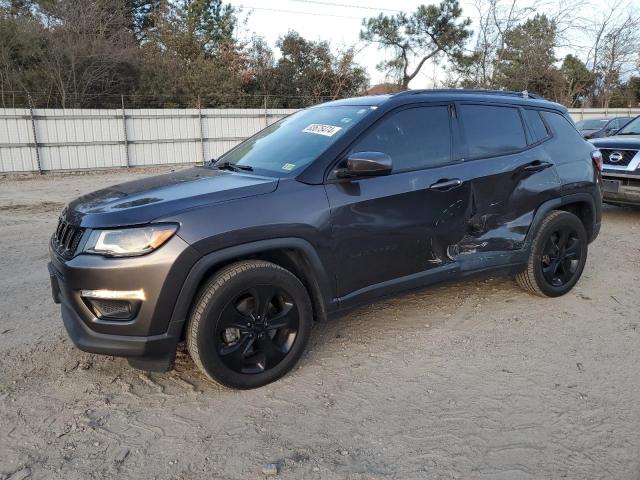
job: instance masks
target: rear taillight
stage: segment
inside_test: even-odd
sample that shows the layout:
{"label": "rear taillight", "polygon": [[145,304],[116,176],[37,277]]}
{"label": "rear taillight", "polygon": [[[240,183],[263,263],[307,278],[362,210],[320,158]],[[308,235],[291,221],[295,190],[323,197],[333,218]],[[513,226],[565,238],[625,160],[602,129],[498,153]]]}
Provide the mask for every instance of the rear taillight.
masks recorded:
{"label": "rear taillight", "polygon": [[594,164],[594,165],[598,171],[602,172],[603,168],[603,158],[602,154],[599,150],[595,150],[591,152],[591,157]]}

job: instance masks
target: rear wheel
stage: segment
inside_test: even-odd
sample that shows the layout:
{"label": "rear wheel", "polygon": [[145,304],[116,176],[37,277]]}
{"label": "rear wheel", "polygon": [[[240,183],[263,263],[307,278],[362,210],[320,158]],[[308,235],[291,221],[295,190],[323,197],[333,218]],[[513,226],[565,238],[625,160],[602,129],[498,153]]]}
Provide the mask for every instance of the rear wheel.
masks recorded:
{"label": "rear wheel", "polygon": [[195,363],[210,379],[230,387],[244,389],[259,387],[280,378],[292,368],[301,356],[308,340],[312,322],[311,302],[304,286],[297,277],[280,266],[264,261],[252,260],[235,263],[216,273],[203,287],[192,311],[187,330],[187,347]]}
{"label": "rear wheel", "polygon": [[571,213],[564,211],[553,211],[543,221],[533,241],[526,270],[516,276],[517,283],[524,289],[534,294],[542,296],[555,297],[563,295],[572,289],[579,279],[586,263],[588,244],[586,230],[578,217]]}

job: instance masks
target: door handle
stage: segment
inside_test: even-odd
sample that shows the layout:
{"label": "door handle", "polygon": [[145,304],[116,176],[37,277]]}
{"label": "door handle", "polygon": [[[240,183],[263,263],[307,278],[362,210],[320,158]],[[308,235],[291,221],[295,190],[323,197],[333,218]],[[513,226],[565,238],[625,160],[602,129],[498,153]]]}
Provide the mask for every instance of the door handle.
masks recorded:
{"label": "door handle", "polygon": [[443,179],[429,186],[429,189],[433,190],[446,191],[453,189],[459,186],[463,183],[461,179]]}
{"label": "door handle", "polygon": [[528,164],[524,167],[524,170],[529,171],[540,171],[550,167],[553,165],[552,163],[545,161],[536,160]]}

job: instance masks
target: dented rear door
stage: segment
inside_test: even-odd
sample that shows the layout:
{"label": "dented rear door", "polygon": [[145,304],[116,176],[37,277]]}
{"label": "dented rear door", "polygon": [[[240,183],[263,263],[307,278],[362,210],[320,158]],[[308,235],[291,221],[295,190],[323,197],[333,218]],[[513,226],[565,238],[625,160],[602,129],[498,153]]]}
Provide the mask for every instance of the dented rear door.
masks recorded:
{"label": "dented rear door", "polygon": [[465,180],[469,182],[470,206],[465,236],[449,249],[452,258],[459,260],[476,253],[485,258],[487,252],[505,252],[522,248],[537,208],[545,201],[559,196],[560,182],[555,166],[545,149],[545,144],[550,138],[549,130],[537,111],[514,106],[471,103],[458,103],[456,107],[456,113],[461,129],[466,150],[465,157]]}

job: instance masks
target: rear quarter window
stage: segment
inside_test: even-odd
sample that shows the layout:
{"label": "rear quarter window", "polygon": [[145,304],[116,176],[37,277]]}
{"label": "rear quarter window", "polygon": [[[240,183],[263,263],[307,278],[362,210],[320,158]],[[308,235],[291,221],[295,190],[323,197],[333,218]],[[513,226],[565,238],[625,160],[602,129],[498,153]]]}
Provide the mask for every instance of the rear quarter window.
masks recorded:
{"label": "rear quarter window", "polygon": [[573,139],[583,144],[584,142],[583,138],[570,121],[565,117],[559,113],[544,111],[542,115],[547,123],[551,126],[552,130],[562,139],[566,141]]}
{"label": "rear quarter window", "polygon": [[527,146],[525,133],[519,111],[516,107],[465,104],[460,107],[462,121],[470,158],[478,158],[495,156],[521,150]]}
{"label": "rear quarter window", "polygon": [[531,143],[536,143],[545,139],[549,137],[550,133],[547,128],[542,119],[539,111],[531,109],[524,109],[526,119],[533,138]]}

